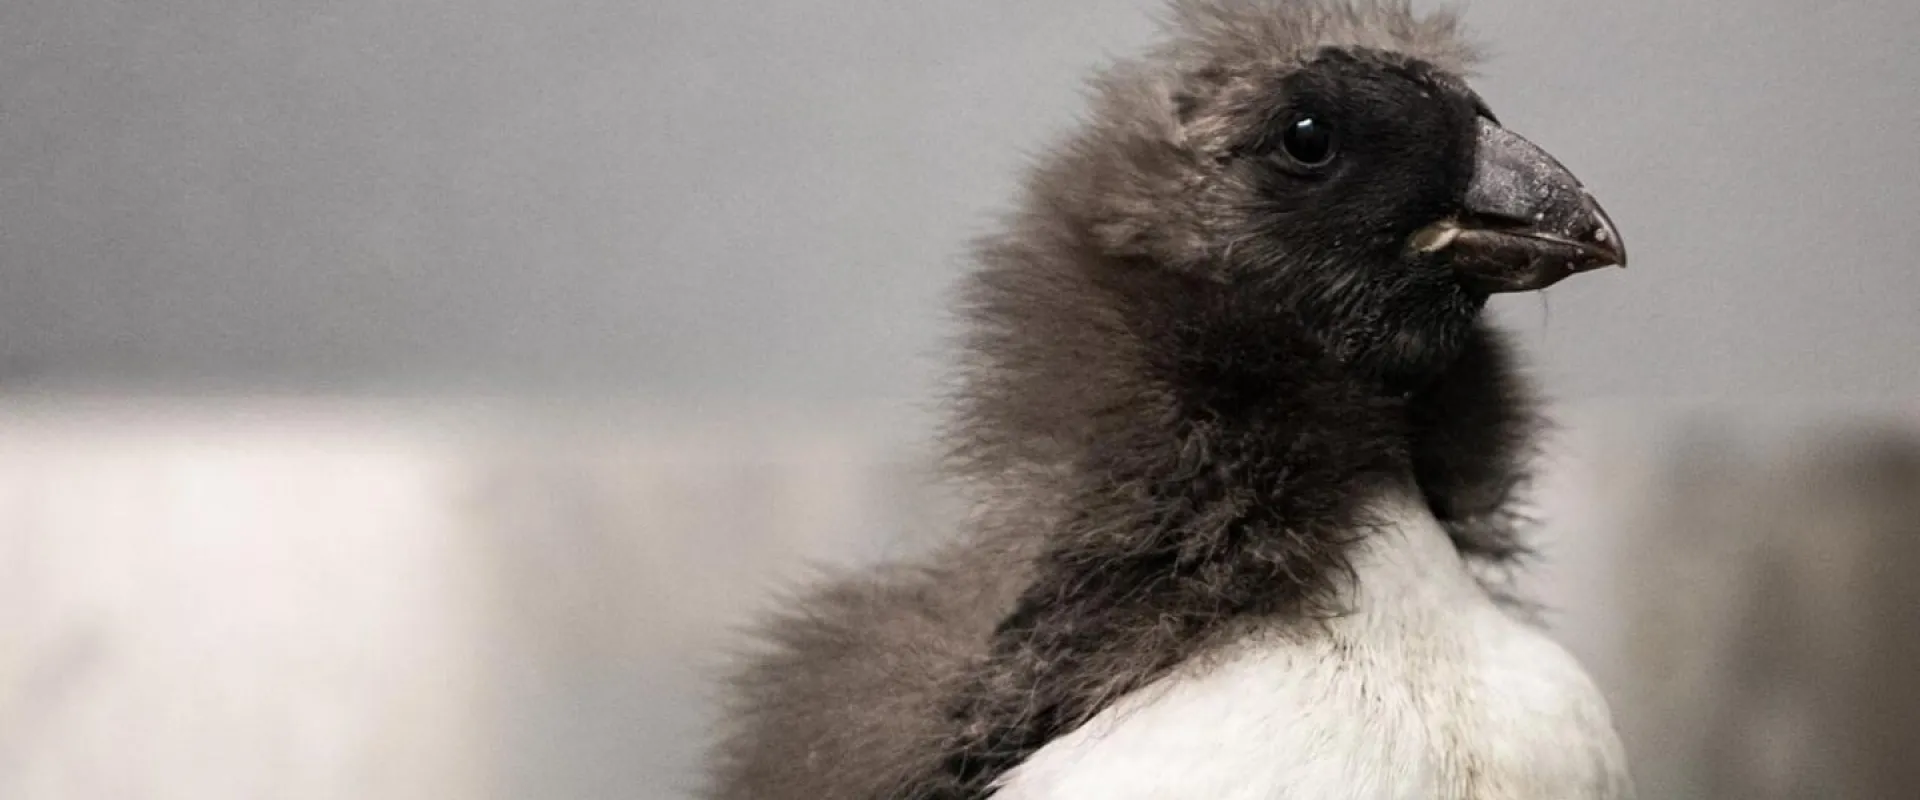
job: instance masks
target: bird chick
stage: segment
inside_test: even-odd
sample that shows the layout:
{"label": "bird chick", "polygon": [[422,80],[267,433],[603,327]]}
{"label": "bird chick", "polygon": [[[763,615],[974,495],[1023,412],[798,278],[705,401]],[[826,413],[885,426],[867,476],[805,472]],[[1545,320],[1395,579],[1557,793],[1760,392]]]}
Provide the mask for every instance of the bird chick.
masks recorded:
{"label": "bird chick", "polygon": [[1176,2],[1166,45],[1100,75],[1089,120],[1038,165],[1004,231],[984,242],[959,303],[967,323],[949,434],[952,473],[979,501],[965,531],[933,557],[846,577],[801,597],[765,627],[765,648],[735,681],[709,793],[719,800],[1064,800],[1068,798],[1611,800],[1631,793],[1605,706],[1576,664],[1513,614],[1484,579],[1525,551],[1512,503],[1525,475],[1537,414],[1506,345],[1481,315],[1490,293],[1540,289],[1578,272],[1626,261],[1620,235],[1579,182],[1549,155],[1505,128],[1461,77],[1476,58],[1450,14],[1415,15],[1403,1]]}

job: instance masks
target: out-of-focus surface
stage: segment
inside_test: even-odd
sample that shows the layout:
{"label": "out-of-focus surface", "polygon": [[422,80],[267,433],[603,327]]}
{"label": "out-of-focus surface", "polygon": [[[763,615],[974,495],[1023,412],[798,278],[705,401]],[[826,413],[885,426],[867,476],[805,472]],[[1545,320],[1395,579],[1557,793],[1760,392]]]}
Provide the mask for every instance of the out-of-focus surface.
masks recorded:
{"label": "out-of-focus surface", "polygon": [[481,744],[488,729],[485,585],[457,497],[461,467],[402,431],[284,413],[173,417],[26,414],[13,407],[0,428],[0,796],[14,798],[483,797]]}
{"label": "out-of-focus surface", "polygon": [[[818,568],[913,554],[959,513],[953,497],[937,489],[919,451],[849,426],[731,425],[623,413],[555,423],[556,414],[476,405],[261,400],[177,405],[17,402],[0,410],[0,798],[690,797],[710,710],[711,677],[739,641],[734,628]],[[1525,583],[1550,608],[1547,619],[1611,694],[1647,797],[1904,798],[1920,733],[1918,597],[1909,578],[1920,565],[1920,404],[1834,410],[1599,405],[1565,411],[1538,494],[1542,556]]]}
{"label": "out-of-focus surface", "polygon": [[0,405],[0,798],[148,798],[686,797],[703,737],[710,675],[736,641],[730,634],[772,587],[813,575],[819,567],[909,554],[955,512],[915,457],[857,430],[714,424],[631,414],[555,423],[556,414],[455,404],[256,400],[182,404],[67,400]]}
{"label": "out-of-focus surface", "polygon": [[1874,408],[1613,408],[1578,416],[1545,500],[1549,541],[1583,542],[1575,559],[1556,558],[1557,585],[1583,594],[1562,619],[1561,632],[1609,691],[1646,798],[1899,798],[1909,796],[1920,774],[1910,753],[1920,738],[1920,595],[1910,577],[1920,565],[1920,403]]}
{"label": "out-of-focus surface", "polygon": [[[0,798],[687,798],[715,672],[736,624],[819,561],[850,564],[914,551],[955,511],[924,465],[945,322],[941,294],[963,267],[965,243],[1006,207],[1024,157],[1073,120],[1085,70],[1149,40],[1154,0],[947,3],[464,2],[265,4],[215,0],[22,0],[0,4]],[[1648,798],[1911,797],[1920,634],[1913,437],[1920,436],[1920,231],[1919,3],[1871,0],[1817,13],[1803,4],[1480,0],[1467,17],[1495,53],[1477,84],[1506,120],[1573,166],[1617,217],[1636,266],[1497,304],[1564,412],[1540,501],[1545,553],[1532,579],[1557,629],[1609,689]]]}

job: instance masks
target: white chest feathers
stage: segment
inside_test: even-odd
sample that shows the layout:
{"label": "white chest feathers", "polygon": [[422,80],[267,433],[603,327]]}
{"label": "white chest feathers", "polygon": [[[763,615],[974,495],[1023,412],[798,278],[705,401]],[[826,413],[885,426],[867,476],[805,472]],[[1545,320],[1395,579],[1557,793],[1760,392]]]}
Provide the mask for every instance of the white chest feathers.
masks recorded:
{"label": "white chest feathers", "polygon": [[1086,725],[1048,744],[1004,777],[993,800],[1623,800],[1634,794],[1605,702],[1579,665],[1553,641],[1508,616],[1475,584],[1424,504],[1397,501],[1389,507],[1391,524],[1371,537],[1355,558],[1357,581],[1345,599],[1351,612],[1309,633],[1251,629],[1243,641],[1189,664],[1114,704]]}

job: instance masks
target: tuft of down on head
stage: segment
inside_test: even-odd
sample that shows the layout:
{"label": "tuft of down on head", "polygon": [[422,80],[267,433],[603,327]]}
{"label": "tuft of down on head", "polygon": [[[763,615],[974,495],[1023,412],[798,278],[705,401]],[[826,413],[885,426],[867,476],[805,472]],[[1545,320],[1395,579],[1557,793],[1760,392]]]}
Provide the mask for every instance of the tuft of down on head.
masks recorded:
{"label": "tuft of down on head", "polygon": [[[1375,177],[1433,154],[1427,136],[1458,137],[1431,116],[1447,110],[1408,94],[1432,88],[1391,79],[1394,71],[1462,89],[1461,78],[1478,59],[1478,51],[1461,37],[1457,18],[1448,11],[1417,17],[1406,2],[1295,2],[1266,4],[1206,0],[1175,4],[1165,44],[1144,57],[1112,67],[1093,79],[1094,98],[1087,123],[1040,175],[1036,200],[1077,217],[1095,237],[1093,244],[1114,255],[1137,255],[1171,266],[1200,271],[1218,265],[1235,245],[1274,234],[1258,172],[1236,166],[1233,157],[1268,146],[1288,107],[1306,101],[1343,106],[1358,129],[1342,132],[1345,140],[1389,133],[1389,139],[1368,143],[1387,163],[1371,168]],[[1314,75],[1302,74],[1328,55],[1347,61]],[[1377,198],[1388,196],[1401,185],[1371,193]]]}

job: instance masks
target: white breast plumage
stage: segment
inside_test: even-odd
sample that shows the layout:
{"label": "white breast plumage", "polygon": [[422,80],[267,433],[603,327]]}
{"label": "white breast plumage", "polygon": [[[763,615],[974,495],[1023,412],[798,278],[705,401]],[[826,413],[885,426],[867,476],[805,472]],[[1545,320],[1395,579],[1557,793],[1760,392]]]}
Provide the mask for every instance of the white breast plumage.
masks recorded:
{"label": "white breast plumage", "polygon": [[1050,743],[1004,777],[993,800],[1622,800],[1633,792],[1604,700],[1574,659],[1542,634],[1506,615],[1472,580],[1437,522],[1421,503],[1398,498],[1383,506],[1391,523],[1369,537],[1355,557],[1357,581],[1345,598],[1351,612],[1308,634],[1274,625],[1249,629],[1246,639],[1183,667],[1117,702],[1084,726]]}

